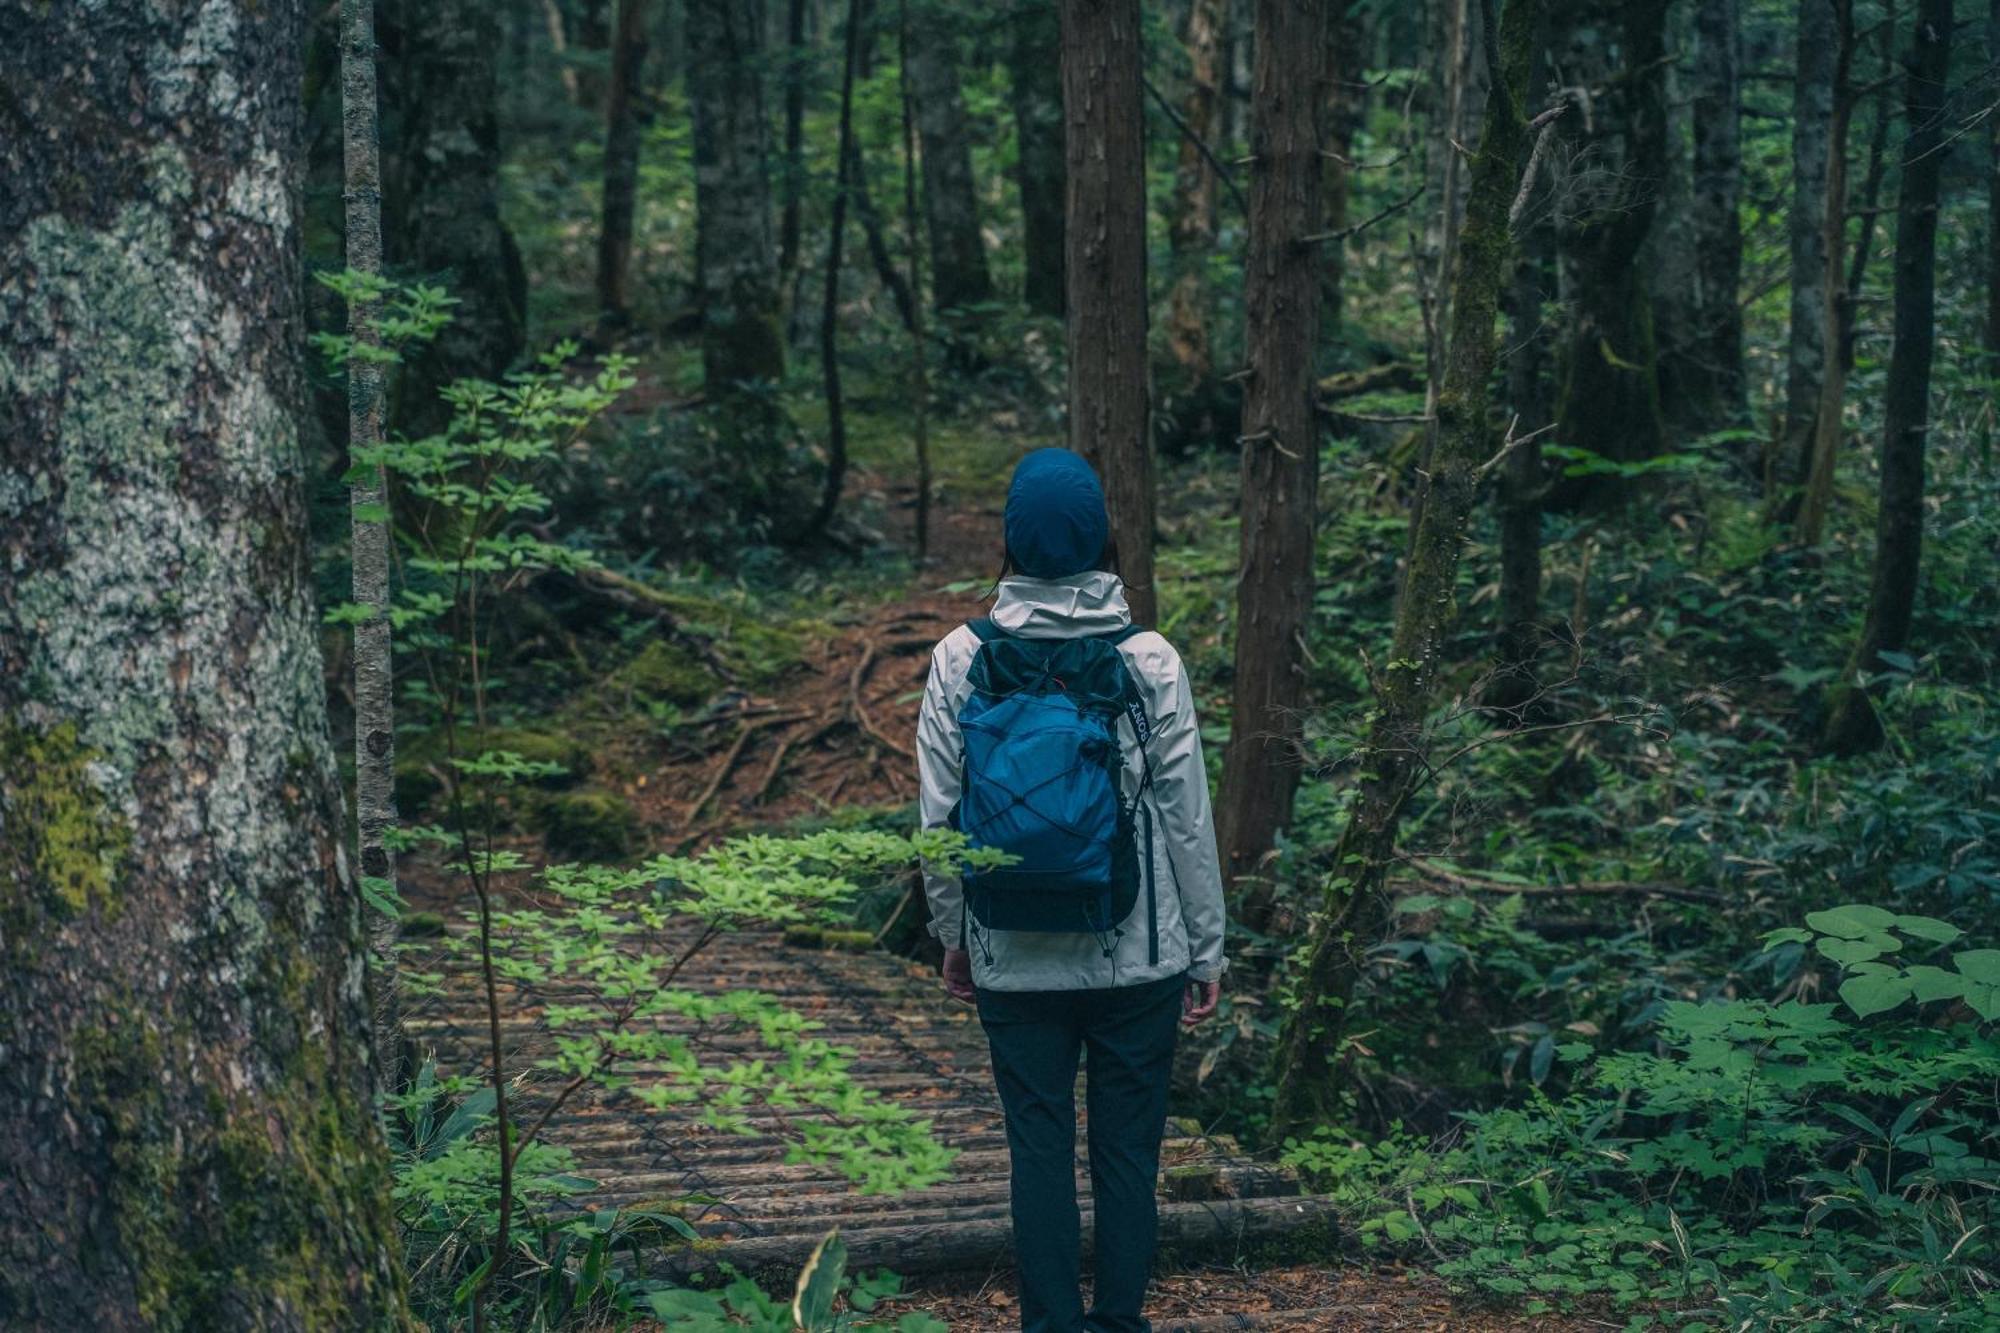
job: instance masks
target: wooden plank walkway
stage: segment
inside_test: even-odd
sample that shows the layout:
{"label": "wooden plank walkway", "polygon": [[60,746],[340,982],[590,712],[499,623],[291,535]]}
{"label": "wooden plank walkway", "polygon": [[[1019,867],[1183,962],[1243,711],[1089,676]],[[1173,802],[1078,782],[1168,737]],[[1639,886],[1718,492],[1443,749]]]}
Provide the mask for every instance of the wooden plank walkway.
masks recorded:
{"label": "wooden plank walkway", "polygon": [[[701,1102],[654,1111],[627,1095],[582,1091],[551,1119],[545,1137],[575,1153],[577,1173],[599,1183],[580,1203],[589,1207],[712,1198],[680,1209],[710,1244],[669,1250],[660,1261],[661,1272],[684,1275],[726,1261],[745,1271],[795,1270],[821,1236],[838,1226],[855,1265],[907,1273],[982,1271],[1009,1263],[1008,1162],[1002,1114],[991,1081],[984,1039],[972,1009],[949,1000],[929,970],[881,952],[849,953],[788,945],[774,932],[748,932],[718,937],[681,976],[681,984],[717,993],[740,988],[774,993],[821,1025],[815,1034],[852,1052],[856,1079],[932,1122],[937,1140],[958,1151],[950,1180],[893,1196],[861,1194],[834,1165],[786,1162],[802,1124],[825,1113],[750,1109],[751,1134],[731,1134],[704,1122]],[[1161,1179],[1161,1246],[1167,1256],[1229,1258],[1330,1231],[1333,1211],[1327,1199],[1301,1194],[1296,1178],[1244,1154],[1234,1141],[1181,1122],[1169,1128]],[[476,1073],[485,1066],[485,1014],[475,972],[458,960],[446,966],[445,992],[408,1015],[410,1034],[437,1054],[441,1072]],[[540,1008],[564,997],[503,988],[504,1035],[511,1070],[521,1070],[554,1047]],[[1088,1240],[1090,1208],[1080,1134],[1078,1175]],[[527,1115],[549,1089],[545,1081],[520,1092]],[[686,1023],[667,1017],[661,1030],[686,1032]]]}

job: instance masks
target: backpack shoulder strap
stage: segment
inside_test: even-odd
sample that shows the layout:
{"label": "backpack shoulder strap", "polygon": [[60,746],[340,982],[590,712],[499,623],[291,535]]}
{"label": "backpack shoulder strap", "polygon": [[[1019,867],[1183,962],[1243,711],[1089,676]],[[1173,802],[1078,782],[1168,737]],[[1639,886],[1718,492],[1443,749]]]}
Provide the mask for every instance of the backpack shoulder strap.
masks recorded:
{"label": "backpack shoulder strap", "polygon": [[1122,644],[1137,635],[1147,632],[1149,627],[1135,623],[1131,623],[1120,629],[1105,636],[1114,646]]}
{"label": "backpack shoulder strap", "polygon": [[989,618],[982,617],[967,622],[967,626],[984,645],[1010,636]]}

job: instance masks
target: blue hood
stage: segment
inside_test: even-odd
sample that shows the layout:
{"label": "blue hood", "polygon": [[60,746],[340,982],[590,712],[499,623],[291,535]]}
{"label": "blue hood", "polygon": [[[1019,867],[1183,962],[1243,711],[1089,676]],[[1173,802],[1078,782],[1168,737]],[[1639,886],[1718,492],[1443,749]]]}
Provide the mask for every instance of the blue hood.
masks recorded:
{"label": "blue hood", "polygon": [[1062,579],[1093,569],[1105,550],[1109,532],[1104,493],[1096,474],[1081,456],[1064,448],[1044,448],[1029,453],[1015,469],[1006,502],[1004,528],[1007,549],[1018,572],[1034,578]]}

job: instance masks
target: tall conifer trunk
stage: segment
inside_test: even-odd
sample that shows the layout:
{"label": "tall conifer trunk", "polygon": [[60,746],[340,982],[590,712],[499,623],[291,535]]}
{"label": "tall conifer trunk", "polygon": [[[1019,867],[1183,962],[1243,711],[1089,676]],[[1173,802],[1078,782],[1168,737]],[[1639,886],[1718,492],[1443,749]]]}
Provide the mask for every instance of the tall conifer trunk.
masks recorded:
{"label": "tall conifer trunk", "polygon": [[[1304,238],[1316,231],[1321,215],[1324,172],[1319,126],[1328,51],[1324,7],[1316,0],[1256,0],[1251,173],[1245,289],[1248,378],[1241,430],[1241,512],[1231,731],[1215,815],[1225,867],[1234,877],[1253,874],[1288,821],[1302,766],[1300,710],[1305,697],[1305,638],[1313,602],[1319,421],[1313,397],[1316,348],[1319,340],[1320,255]],[[1268,916],[1270,893],[1254,886],[1243,914],[1254,929]]]}
{"label": "tall conifer trunk", "polygon": [[1114,544],[1136,621],[1152,624],[1156,611],[1153,545],[1156,504],[1146,348],[1147,315],[1143,122],[1141,100],[1142,29],[1139,0],[1063,0],[1063,67],[1067,189],[1068,426],[1070,445],[1094,464],[1105,484]]}
{"label": "tall conifer trunk", "polygon": [[0,0],[0,79],[9,124],[90,130],[0,134],[0,479],[0,837],[0,1326],[62,1330],[406,1328],[386,1159],[373,1110],[361,917],[343,838],[308,560],[298,421],[303,407],[299,194],[302,151],[301,6],[294,0],[90,7]]}
{"label": "tall conifer trunk", "polygon": [[912,13],[910,70],[920,143],[925,210],[928,224],[935,308],[941,315],[991,300],[992,284],[980,230],[977,194],[971,166],[969,130],[959,79],[959,25],[957,17],[931,0]]}

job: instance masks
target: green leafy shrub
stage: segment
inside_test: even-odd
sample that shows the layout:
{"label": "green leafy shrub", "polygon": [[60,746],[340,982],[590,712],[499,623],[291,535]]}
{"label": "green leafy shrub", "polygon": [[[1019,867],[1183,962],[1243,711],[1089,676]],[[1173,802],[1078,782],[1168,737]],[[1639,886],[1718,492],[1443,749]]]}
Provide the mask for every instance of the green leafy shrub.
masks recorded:
{"label": "green leafy shrub", "polygon": [[1463,1114],[1464,1135],[1439,1146],[1400,1132],[1371,1145],[1329,1131],[1289,1146],[1287,1159],[1352,1203],[1363,1244],[1427,1247],[1444,1273],[1496,1294],[1550,1302],[1594,1292],[1636,1312],[1656,1302],[1711,1321],[1685,1327],[1844,1328],[1986,1328],[2000,1315],[1996,1196],[2000,1196],[2000,990],[2000,949],[1953,949],[1961,932],[1936,919],[1847,905],[1809,916],[1806,929],[1772,932],[1773,948],[1807,948],[1844,970],[1838,1004],[1737,998],[1663,1003],[1652,1026],[1653,1046],[1597,1054],[1586,1040],[1556,1042],[1554,1054],[1570,1071],[1571,1091],[1558,1099],[1533,1090],[1523,1104]]}

